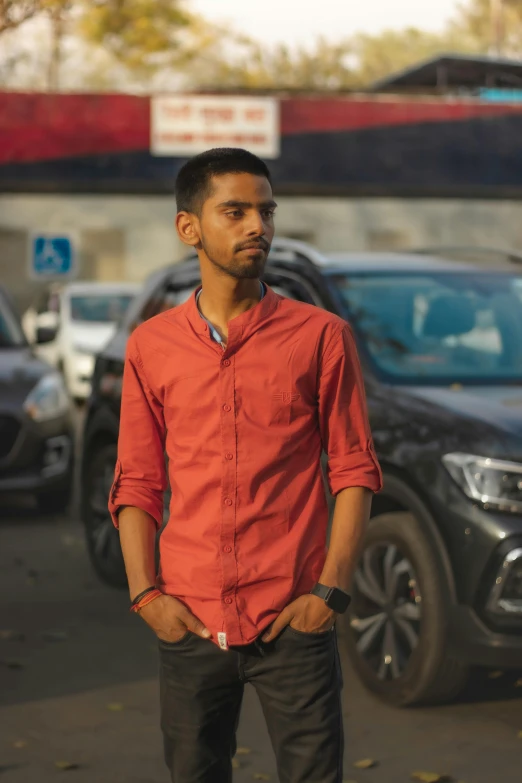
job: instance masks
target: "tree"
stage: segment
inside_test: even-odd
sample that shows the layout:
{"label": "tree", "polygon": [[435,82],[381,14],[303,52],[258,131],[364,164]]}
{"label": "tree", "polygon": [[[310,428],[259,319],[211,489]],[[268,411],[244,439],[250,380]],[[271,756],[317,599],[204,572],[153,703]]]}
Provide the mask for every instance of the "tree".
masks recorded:
{"label": "tree", "polygon": [[84,0],[84,10],[77,26],[78,33],[89,43],[103,48],[132,73],[147,77],[161,69],[183,65],[193,56],[197,48],[196,39],[204,35],[203,25],[199,19],[184,10],[179,0],[93,0]]}
{"label": "tree", "polygon": [[[218,53],[206,75],[204,71],[199,74],[199,81],[205,86],[269,89],[338,90],[364,88],[379,78],[456,46],[449,35],[428,33],[413,28],[402,31],[387,30],[378,35],[358,35],[335,44],[321,39],[310,49],[299,48],[291,51],[285,44],[269,49],[255,42],[246,42],[240,55],[232,56],[228,45],[225,59]],[[197,60],[193,66],[197,73],[198,64]]]}
{"label": "tree", "polygon": [[0,0],[0,34],[12,30],[16,29],[29,20],[35,17],[41,10],[41,3],[37,0]]}
{"label": "tree", "polygon": [[[439,34],[418,29],[386,30],[376,35],[357,34],[336,43],[318,39],[312,47],[291,48],[283,44],[268,48],[264,43],[250,40],[230,29],[221,29],[190,12],[189,0],[0,0],[0,33],[5,32],[6,45],[0,58],[0,77],[6,85],[14,81],[17,68],[29,74],[32,67],[35,79],[25,78],[33,86],[43,85],[39,73],[46,73],[45,88],[56,91],[65,77],[69,89],[86,88],[145,90],[191,88],[339,90],[364,88],[386,75],[438,54],[451,52],[480,53],[492,52],[519,57],[522,50],[522,0],[462,0],[454,17]],[[29,45],[24,36],[32,21],[47,36],[48,46]],[[65,57],[69,67],[60,68]]]}
{"label": "tree", "polygon": [[62,44],[65,36],[69,30],[74,4],[73,0],[41,0],[42,12],[47,16],[50,30],[50,48],[48,60],[47,77],[47,89],[52,92],[58,91],[60,87],[60,67],[62,59]]}
{"label": "tree", "polygon": [[216,86],[232,88],[269,89],[275,88],[280,89],[338,90],[352,87],[355,81],[351,58],[353,48],[351,42],[347,41],[331,44],[320,38],[313,49],[300,48],[293,50],[282,44],[269,49],[261,43],[245,40],[237,40],[234,47],[226,38],[226,51],[214,52],[214,61],[207,62],[207,68],[198,74],[198,67],[202,64],[196,60],[193,65],[194,73],[198,75],[200,83],[207,87]]}
{"label": "tree", "polygon": [[414,28],[407,28],[403,30],[386,30],[377,35],[359,35],[355,37],[353,45],[357,64],[356,70],[358,85],[363,86],[368,86],[374,82],[392,73],[399,71],[443,52],[454,51],[458,46],[452,33],[444,32],[439,34],[424,31]]}
{"label": "tree", "polygon": [[457,35],[462,44],[479,52],[520,58],[522,49],[522,0],[468,0],[460,4],[455,19],[450,23],[449,28],[453,35]]}

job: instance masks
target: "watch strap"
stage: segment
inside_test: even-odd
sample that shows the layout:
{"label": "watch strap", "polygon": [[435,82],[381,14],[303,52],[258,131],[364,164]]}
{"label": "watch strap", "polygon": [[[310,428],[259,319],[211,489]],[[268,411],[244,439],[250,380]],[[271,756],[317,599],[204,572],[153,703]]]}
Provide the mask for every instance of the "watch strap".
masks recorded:
{"label": "watch strap", "polygon": [[347,609],[350,603],[351,599],[350,595],[339,588],[326,586],[320,583],[317,583],[310,592],[325,601],[326,605],[338,614],[344,613]]}
{"label": "watch strap", "polygon": [[315,595],[327,602],[330,597],[332,593],[333,588],[324,585],[320,583],[317,583],[310,592]]}

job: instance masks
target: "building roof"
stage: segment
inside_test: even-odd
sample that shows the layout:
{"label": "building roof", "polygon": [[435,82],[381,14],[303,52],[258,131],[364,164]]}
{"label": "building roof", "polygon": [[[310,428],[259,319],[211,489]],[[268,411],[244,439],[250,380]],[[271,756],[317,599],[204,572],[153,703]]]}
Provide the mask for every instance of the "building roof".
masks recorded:
{"label": "building roof", "polygon": [[516,60],[483,56],[470,56],[454,54],[442,54],[377,81],[369,88],[373,92],[432,91],[443,92],[457,88],[472,89],[497,87],[506,88],[522,88],[522,60]]}

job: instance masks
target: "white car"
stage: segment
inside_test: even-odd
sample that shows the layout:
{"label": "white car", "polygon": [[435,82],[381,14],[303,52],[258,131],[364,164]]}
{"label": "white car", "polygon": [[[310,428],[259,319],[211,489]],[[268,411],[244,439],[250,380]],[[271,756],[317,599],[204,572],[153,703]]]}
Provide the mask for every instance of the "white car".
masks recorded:
{"label": "white car", "polygon": [[25,313],[22,320],[24,330],[29,341],[34,344],[36,354],[62,371],[71,397],[82,400],[89,396],[95,356],[107,343],[115,332],[116,326],[132,300],[141,287],[137,284],[127,283],[76,282],[64,285],[53,284]]}

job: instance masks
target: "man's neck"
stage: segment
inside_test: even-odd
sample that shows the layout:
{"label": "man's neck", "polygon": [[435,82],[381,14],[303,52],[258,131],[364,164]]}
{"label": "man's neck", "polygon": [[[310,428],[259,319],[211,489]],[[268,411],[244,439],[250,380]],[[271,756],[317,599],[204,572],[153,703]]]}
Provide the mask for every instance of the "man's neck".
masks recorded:
{"label": "man's neck", "polygon": [[226,342],[228,335],[228,323],[235,318],[258,304],[261,298],[261,288],[259,279],[227,280],[223,279],[218,281],[202,279],[202,290],[198,300],[198,306],[201,313],[218,331]]}

